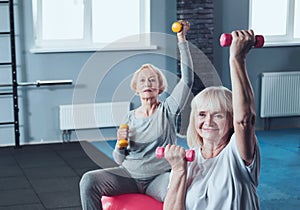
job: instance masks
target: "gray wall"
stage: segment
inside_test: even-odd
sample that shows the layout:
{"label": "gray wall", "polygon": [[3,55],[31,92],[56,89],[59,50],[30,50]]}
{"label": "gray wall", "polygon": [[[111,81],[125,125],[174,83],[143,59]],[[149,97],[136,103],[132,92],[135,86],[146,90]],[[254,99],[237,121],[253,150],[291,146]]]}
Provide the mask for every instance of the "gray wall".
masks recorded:
{"label": "gray wall", "polygon": [[[250,79],[254,89],[256,100],[257,118],[256,129],[264,129],[264,120],[260,118],[259,114],[260,112],[260,73],[268,71],[300,71],[300,46],[294,46],[290,47],[267,47],[260,49],[254,49],[249,55],[247,61],[247,66]],[[215,30],[214,37],[215,41],[214,52],[214,62],[216,69],[221,69],[222,75],[222,81],[225,86],[230,87],[230,83],[228,61],[228,48],[221,48],[218,43],[219,36],[223,33],[229,33],[233,30],[242,29],[248,29],[248,17],[249,1],[228,0],[222,1],[214,0],[214,6]],[[289,128],[300,127],[300,117],[284,117],[282,118],[271,118],[270,123],[270,129]]]}
{"label": "gray wall", "polygon": [[[37,87],[19,87],[20,119],[20,135],[21,144],[47,142],[52,142],[61,141],[61,133],[59,129],[59,105],[68,104],[72,104],[73,93],[76,87],[83,89],[88,88],[89,84],[76,84],[77,80],[84,70],[85,66],[90,60],[96,52],[48,53],[34,54],[29,51],[33,46],[33,31],[31,5],[31,1],[21,1],[15,7],[16,13],[18,40],[17,48],[18,60],[18,82],[42,80],[71,79],[75,82],[73,86]],[[102,59],[97,67],[97,71],[108,71],[101,67],[109,62],[109,58],[118,57],[123,58],[118,63],[114,63],[109,73],[101,83],[101,86],[94,98],[94,102],[110,102],[115,90],[111,87],[116,87],[118,83],[129,76],[144,63],[152,63],[162,69],[172,72],[176,75],[176,60],[162,55],[167,54],[173,54],[166,49],[167,44],[176,53],[176,36],[164,37],[168,35],[154,35],[153,44],[158,46],[158,50],[121,52],[111,51],[98,53],[98,57]],[[172,21],[176,19],[176,2],[156,0],[151,1],[151,32],[171,33],[170,26]],[[7,127],[5,128],[0,128],[0,145],[14,145],[13,127]],[[8,113],[12,113],[12,105],[8,103],[5,107],[1,104],[2,110]],[[105,132],[109,136],[115,136],[115,129],[111,132]],[[174,82],[172,79],[169,83],[171,89]],[[92,81],[94,75],[89,75]],[[0,13],[0,16],[4,16],[4,13]],[[75,134],[71,138],[76,139]],[[129,54],[130,58],[126,58]]]}
{"label": "gray wall", "polygon": [[[16,7],[17,12],[16,17],[18,35],[17,39],[18,61],[18,82],[42,80],[65,79],[72,79],[75,83],[73,86],[39,87],[19,88],[21,139],[21,144],[61,141],[61,133],[59,129],[59,105],[72,103],[72,98],[77,79],[87,63],[95,53],[93,52],[55,53],[35,54],[28,52],[33,45],[33,35],[31,5],[31,1],[26,0],[19,3]],[[142,64],[147,62],[153,63],[159,67],[169,71],[173,74],[176,74],[176,61],[168,56],[163,56],[164,54],[171,55],[175,49],[176,43],[168,37],[161,37],[159,36],[152,41],[159,46],[158,50],[150,51],[137,51],[137,55],[133,55],[129,58],[121,61],[112,67],[112,69],[106,79],[101,85],[101,89],[97,90],[95,98],[95,102],[103,102],[110,101],[114,90],[110,85],[114,87],[118,86],[118,82],[122,81],[129,76]],[[248,22],[248,1],[227,0],[225,1],[214,1],[214,23],[215,27],[214,40],[214,64],[220,75],[225,86],[230,87],[228,60],[228,48],[221,48],[218,44],[218,40],[221,33],[239,29],[247,28]],[[259,114],[259,107],[260,83],[259,76],[261,72],[268,71],[295,70],[300,70],[300,47],[273,47],[271,48],[256,49],[248,56],[248,67],[251,81],[253,85],[256,96],[257,110]],[[152,0],[151,4],[152,23],[151,28],[152,32],[171,33],[170,28],[171,23],[176,19],[176,2],[165,0]],[[299,118],[279,118],[271,120],[271,128],[296,127],[300,126]],[[14,145],[13,129],[8,127],[4,128],[0,128],[0,145]],[[122,57],[125,52],[100,52],[101,62],[106,62],[106,58],[118,56]],[[1,109],[4,114],[11,112],[11,105],[1,105]],[[263,129],[263,123],[258,114],[257,129]],[[108,137],[115,136],[115,130],[108,130],[106,133]],[[175,79],[169,79],[171,89]],[[106,71],[99,65],[98,71]],[[87,84],[81,84],[81,88],[86,88]],[[2,19],[5,14],[1,12],[0,19]],[[133,106],[136,106],[137,102],[135,100]],[[71,138],[77,138],[73,134]],[[5,78],[9,78],[8,74]]]}

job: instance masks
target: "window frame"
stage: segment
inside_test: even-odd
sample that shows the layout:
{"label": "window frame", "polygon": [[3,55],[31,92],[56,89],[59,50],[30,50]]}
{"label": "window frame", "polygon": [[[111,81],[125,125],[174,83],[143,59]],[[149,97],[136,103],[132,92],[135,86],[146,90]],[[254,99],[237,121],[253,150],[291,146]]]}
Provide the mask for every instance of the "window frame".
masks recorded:
{"label": "window frame", "polygon": [[32,0],[33,26],[34,40],[34,46],[30,50],[30,52],[35,53],[63,52],[93,51],[97,51],[134,50],[150,50],[157,49],[157,46],[151,45],[151,41],[150,36],[146,35],[150,33],[150,27],[151,21],[150,17],[151,1],[149,0],[139,0],[140,6],[140,11],[141,19],[139,27],[140,32],[141,33],[133,36],[139,40],[138,42],[99,43],[93,42],[92,15],[92,0],[84,0],[84,14],[83,39],[75,39],[47,40],[43,40],[42,35],[42,0]]}
{"label": "window frame", "polygon": [[[294,37],[294,26],[295,22],[294,18],[295,10],[295,1],[297,0],[287,0],[287,9],[286,14],[287,12],[286,25],[286,34],[284,35],[264,35],[265,39],[265,42],[264,47],[283,46],[300,46],[300,38]],[[255,31],[255,29],[252,24],[252,12],[253,8],[252,5],[254,0],[250,0],[249,3],[249,28],[254,29]]]}

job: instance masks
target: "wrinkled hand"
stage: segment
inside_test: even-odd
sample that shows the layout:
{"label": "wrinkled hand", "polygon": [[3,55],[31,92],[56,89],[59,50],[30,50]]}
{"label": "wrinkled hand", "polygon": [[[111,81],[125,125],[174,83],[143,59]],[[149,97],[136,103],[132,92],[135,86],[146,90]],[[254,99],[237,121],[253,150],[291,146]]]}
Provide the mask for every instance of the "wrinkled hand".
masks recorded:
{"label": "wrinkled hand", "polygon": [[118,144],[120,140],[128,139],[129,131],[128,127],[126,128],[122,128],[120,127],[117,131],[117,144]]}
{"label": "wrinkled hand", "polygon": [[231,33],[232,37],[232,43],[230,47],[230,57],[235,58],[241,59],[245,59],[247,54],[254,45],[255,43],[255,36],[253,30],[236,30]]}
{"label": "wrinkled hand", "polygon": [[183,147],[176,145],[172,145],[168,144],[165,148],[164,155],[165,159],[168,161],[171,166],[172,170],[176,172],[177,171],[186,171],[187,169],[186,153],[185,149]]}
{"label": "wrinkled hand", "polygon": [[186,36],[187,32],[190,28],[190,23],[188,21],[182,20],[178,20],[179,23],[181,23],[183,27],[181,31],[177,33],[178,40],[180,41],[184,41],[186,40]]}

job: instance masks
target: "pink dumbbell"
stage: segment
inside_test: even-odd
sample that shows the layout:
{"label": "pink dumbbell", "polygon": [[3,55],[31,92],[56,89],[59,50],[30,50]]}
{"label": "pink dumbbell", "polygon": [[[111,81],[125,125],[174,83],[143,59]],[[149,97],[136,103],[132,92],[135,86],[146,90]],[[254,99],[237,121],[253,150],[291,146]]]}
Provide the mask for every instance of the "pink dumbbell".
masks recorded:
{"label": "pink dumbbell", "polygon": [[[222,47],[226,47],[231,45],[232,41],[232,35],[230,34],[223,33],[220,38],[220,44]],[[259,48],[263,47],[264,43],[264,36],[260,35],[256,35],[255,37],[255,41],[254,48]]]}
{"label": "pink dumbbell", "polygon": [[[185,156],[187,161],[192,162],[195,158],[195,151],[193,150],[187,150],[186,152],[186,156]],[[159,158],[163,158],[164,156],[164,152],[165,148],[163,147],[157,147],[156,152],[156,157]]]}

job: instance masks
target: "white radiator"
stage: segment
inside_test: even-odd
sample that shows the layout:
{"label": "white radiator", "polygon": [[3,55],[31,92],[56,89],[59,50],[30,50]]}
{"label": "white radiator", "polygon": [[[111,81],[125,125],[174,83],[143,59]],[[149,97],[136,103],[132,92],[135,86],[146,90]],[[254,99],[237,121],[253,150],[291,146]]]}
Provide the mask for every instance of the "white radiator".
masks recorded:
{"label": "white radiator", "polygon": [[59,106],[60,112],[59,116],[60,118],[60,130],[67,130],[82,129],[97,128],[114,127],[119,126],[128,112],[130,108],[130,102],[113,102],[111,103],[98,103],[84,104],[62,105]]}
{"label": "white radiator", "polygon": [[261,111],[260,116],[263,118],[273,117],[296,116],[300,116],[300,71],[294,71],[292,72],[274,72],[262,73],[261,88]]}

